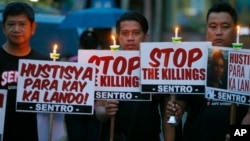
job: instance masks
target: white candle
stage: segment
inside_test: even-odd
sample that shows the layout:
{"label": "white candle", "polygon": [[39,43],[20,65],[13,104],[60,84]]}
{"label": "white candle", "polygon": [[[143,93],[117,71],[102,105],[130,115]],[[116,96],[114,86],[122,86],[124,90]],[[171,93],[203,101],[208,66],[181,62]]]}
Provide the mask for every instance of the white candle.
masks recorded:
{"label": "white candle", "polygon": [[239,43],[239,36],[240,30],[240,26],[238,24],[237,28],[237,32],[236,43]]}
{"label": "white candle", "polygon": [[113,35],[111,36],[113,40],[113,44],[115,47],[116,43],[115,36]]}
{"label": "white candle", "polygon": [[53,49],[53,53],[56,54],[57,52],[57,44],[55,44]]}
{"label": "white candle", "polygon": [[177,39],[178,35],[178,27],[176,27],[175,30],[175,36]]}
{"label": "white candle", "polygon": [[53,50],[51,54],[50,52],[50,58],[52,58],[54,62],[55,61],[57,60],[55,59],[59,59],[59,55],[61,55],[57,53],[57,51],[58,45],[56,43],[53,47]]}

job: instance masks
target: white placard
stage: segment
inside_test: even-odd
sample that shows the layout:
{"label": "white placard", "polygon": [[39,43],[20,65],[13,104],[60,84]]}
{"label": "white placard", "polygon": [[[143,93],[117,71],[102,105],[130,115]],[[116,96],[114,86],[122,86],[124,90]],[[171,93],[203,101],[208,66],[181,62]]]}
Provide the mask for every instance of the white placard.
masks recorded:
{"label": "white placard", "polygon": [[17,102],[17,111],[35,112],[50,113],[59,113],[82,114],[93,114],[94,96],[94,79],[95,73],[93,65],[89,64],[82,64],[73,62],[45,61],[31,60],[25,59],[21,59],[19,62],[18,74],[19,73],[18,79]]}
{"label": "white placard", "polygon": [[[219,100],[222,101],[226,101],[234,103],[237,103],[245,105],[250,105],[250,50],[244,49],[240,49],[236,50],[232,48],[220,47],[212,46],[214,47],[209,47],[208,55],[208,59],[209,61],[211,57],[214,52],[221,52],[221,54],[223,54],[225,62],[225,69],[224,74],[220,81],[220,87],[214,87],[210,85],[209,81],[207,82],[206,93],[206,98]],[[208,60],[208,68],[211,64]],[[209,75],[209,70],[208,73],[208,77],[212,78]]]}
{"label": "white placard", "polygon": [[4,126],[5,120],[6,103],[7,95],[7,90],[3,89],[0,89],[0,141],[4,140],[3,139]]}
{"label": "white placard", "polygon": [[204,94],[205,90],[207,58],[207,52],[208,48],[212,44],[209,42],[183,42],[179,43],[165,42],[157,42],[153,43],[141,43],[141,76],[142,92],[146,92],[168,94],[170,93],[175,94]]}
{"label": "white placard", "polygon": [[78,61],[83,63],[87,63],[94,64],[96,68],[95,93],[95,99],[114,99],[130,101],[140,101],[151,100],[151,95],[142,95],[140,89],[141,91],[140,76],[140,60],[139,51],[128,51],[120,50],[122,51],[99,50],[78,50]]}

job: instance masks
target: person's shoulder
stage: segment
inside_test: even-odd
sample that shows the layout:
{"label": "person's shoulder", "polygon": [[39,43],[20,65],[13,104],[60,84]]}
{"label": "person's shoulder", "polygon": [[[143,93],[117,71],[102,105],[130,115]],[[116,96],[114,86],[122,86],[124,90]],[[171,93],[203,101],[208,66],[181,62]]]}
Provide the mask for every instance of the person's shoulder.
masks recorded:
{"label": "person's shoulder", "polygon": [[73,56],[69,57],[68,61],[73,62],[77,62],[78,58],[77,54],[76,56]]}
{"label": "person's shoulder", "polygon": [[32,59],[46,60],[49,60],[49,58],[50,60],[49,55],[42,54],[42,53],[34,49],[32,49],[30,55],[29,53],[29,58]]}
{"label": "person's shoulder", "polygon": [[0,47],[0,54],[4,54],[5,52],[4,53],[3,47]]}
{"label": "person's shoulder", "polygon": [[12,58],[17,56],[14,56],[6,52],[3,48],[4,47],[0,47],[0,59],[3,60],[14,59]]}

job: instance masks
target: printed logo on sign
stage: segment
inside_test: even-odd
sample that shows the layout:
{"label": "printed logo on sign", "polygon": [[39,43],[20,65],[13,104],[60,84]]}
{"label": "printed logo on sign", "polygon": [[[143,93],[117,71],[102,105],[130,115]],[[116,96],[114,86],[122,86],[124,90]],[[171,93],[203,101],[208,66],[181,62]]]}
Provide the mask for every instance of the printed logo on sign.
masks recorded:
{"label": "printed logo on sign", "polygon": [[231,125],[230,128],[230,141],[249,141],[250,135],[250,125]]}
{"label": "printed logo on sign", "polygon": [[236,129],[234,133],[234,136],[243,136],[247,133],[247,129]]}
{"label": "printed logo on sign", "polygon": [[206,98],[213,99],[214,97],[214,90],[210,89],[207,88],[206,91]]}

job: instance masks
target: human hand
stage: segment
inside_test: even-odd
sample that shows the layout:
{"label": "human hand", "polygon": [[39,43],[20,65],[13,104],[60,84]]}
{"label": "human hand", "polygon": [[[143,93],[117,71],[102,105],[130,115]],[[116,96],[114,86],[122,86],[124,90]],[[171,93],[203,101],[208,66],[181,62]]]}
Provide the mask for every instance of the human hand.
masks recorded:
{"label": "human hand", "polygon": [[230,141],[230,134],[226,134],[225,138],[226,136],[226,140],[224,141]]}
{"label": "human hand", "polygon": [[166,116],[167,121],[170,117],[171,116],[173,116],[173,114],[178,122],[181,120],[183,113],[183,111],[180,105],[176,103],[173,103],[173,101],[168,101],[167,105],[166,106],[166,112],[165,110]]}
{"label": "human hand", "polygon": [[117,100],[107,100],[105,107],[107,115],[110,116],[115,116],[117,111],[118,111],[118,107],[119,101]]}

